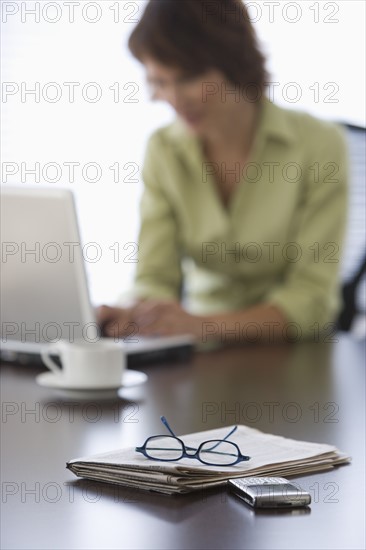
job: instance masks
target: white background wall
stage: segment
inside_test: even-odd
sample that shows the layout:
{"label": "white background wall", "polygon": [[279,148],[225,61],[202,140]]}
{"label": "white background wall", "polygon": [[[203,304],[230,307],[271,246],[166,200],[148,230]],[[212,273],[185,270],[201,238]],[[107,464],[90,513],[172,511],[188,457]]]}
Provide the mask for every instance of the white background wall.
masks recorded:
{"label": "white background wall", "polygon": [[[132,59],[126,48],[127,38],[144,10],[145,2],[109,1],[79,1],[1,2],[2,36],[2,181],[8,184],[22,183],[27,186],[38,184],[38,175],[25,172],[39,167],[41,185],[70,187],[75,191],[83,243],[98,243],[101,258],[96,262],[91,255],[96,249],[89,248],[90,257],[86,258],[92,299],[95,304],[114,302],[131,281],[134,268],[134,247],[128,243],[136,243],[138,227],[138,204],[141,192],[140,172],[147,138],[154,129],[169,122],[175,115],[168,106],[150,102],[144,87],[144,73],[139,64]],[[336,2],[317,2],[303,0],[296,2],[247,2],[252,20],[268,58],[268,68],[272,75],[274,102],[289,108],[302,109],[324,118],[365,125],[365,46],[364,35],[365,3],[361,0],[343,0]],[[70,176],[70,163],[75,163],[74,181]],[[38,97],[29,90],[37,90]]]}

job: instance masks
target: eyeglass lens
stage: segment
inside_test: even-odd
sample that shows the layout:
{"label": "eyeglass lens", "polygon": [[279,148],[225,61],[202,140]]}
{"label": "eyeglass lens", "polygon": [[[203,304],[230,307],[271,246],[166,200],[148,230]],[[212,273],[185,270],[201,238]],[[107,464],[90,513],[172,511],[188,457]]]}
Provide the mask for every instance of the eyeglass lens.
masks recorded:
{"label": "eyeglass lens", "polygon": [[163,460],[177,460],[181,458],[183,454],[183,448],[182,444],[179,440],[172,437],[166,437],[156,436],[158,437],[153,437],[148,440],[145,450],[149,457],[156,459]]}
{"label": "eyeglass lens", "polygon": [[228,465],[232,464],[236,462],[238,458],[238,451],[237,447],[233,444],[226,441],[218,440],[216,441],[209,441],[204,443],[201,447],[199,453],[199,459],[203,462],[207,464],[216,465]]}

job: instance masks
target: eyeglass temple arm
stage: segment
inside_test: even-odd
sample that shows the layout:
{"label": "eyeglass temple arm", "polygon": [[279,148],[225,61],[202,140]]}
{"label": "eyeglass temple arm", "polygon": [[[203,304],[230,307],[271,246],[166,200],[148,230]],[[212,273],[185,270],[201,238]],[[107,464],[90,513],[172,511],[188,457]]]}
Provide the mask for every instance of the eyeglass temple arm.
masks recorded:
{"label": "eyeglass temple arm", "polygon": [[238,426],[234,426],[234,428],[221,440],[217,443],[208,449],[206,450],[209,451],[210,451],[214,449],[218,446],[224,441],[226,440],[237,430]]}
{"label": "eyeglass temple arm", "polygon": [[[177,437],[173,431],[170,427],[168,422],[164,416],[161,416],[160,418],[162,422],[171,434],[173,437]],[[189,447],[190,446],[185,446],[187,450],[192,450],[197,451],[197,448]]]}
{"label": "eyeglass temple arm", "polygon": [[[232,430],[220,441],[209,449],[206,450],[210,450],[214,449],[224,441],[228,439],[237,429],[238,426],[234,426]],[[177,437],[173,431],[170,427],[168,422],[164,416],[161,416],[160,418],[162,422],[171,434],[173,437]],[[186,447],[187,449],[192,450],[193,448]]]}
{"label": "eyeglass temple arm", "polygon": [[162,422],[168,430],[173,437],[177,437],[173,431],[170,427],[168,422],[165,417],[166,416],[161,416],[160,418]]}

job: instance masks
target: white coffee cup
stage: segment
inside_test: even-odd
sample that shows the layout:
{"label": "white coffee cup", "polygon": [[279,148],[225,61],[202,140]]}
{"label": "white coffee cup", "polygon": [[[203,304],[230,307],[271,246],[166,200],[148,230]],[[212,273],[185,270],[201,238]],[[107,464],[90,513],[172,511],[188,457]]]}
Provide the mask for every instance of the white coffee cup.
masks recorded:
{"label": "white coffee cup", "polygon": [[[107,389],[120,387],[122,382],[122,375],[126,365],[126,358],[122,346],[110,339],[105,338],[95,342],[90,342],[81,339],[70,342],[67,340],[61,340],[44,348],[41,352],[41,356],[44,363],[57,377],[64,387],[82,389]],[[53,361],[50,355],[59,355],[62,365],[62,369]]]}

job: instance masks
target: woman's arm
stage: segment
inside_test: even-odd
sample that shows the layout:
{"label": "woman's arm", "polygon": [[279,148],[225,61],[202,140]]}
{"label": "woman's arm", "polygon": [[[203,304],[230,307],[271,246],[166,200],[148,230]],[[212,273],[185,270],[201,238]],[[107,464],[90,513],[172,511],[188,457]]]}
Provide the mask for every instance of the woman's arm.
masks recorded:
{"label": "woman's arm", "polygon": [[143,335],[157,335],[162,336],[182,334],[192,334],[196,339],[197,343],[203,343],[215,341],[223,344],[228,343],[259,342],[268,343],[290,341],[294,340],[294,333],[288,325],[285,317],[279,309],[271,305],[257,305],[249,309],[221,314],[204,316],[192,315],[185,311],[179,303],[174,301],[149,300],[138,305],[132,313],[132,318],[139,328],[139,333]]}
{"label": "woman's arm", "polygon": [[147,300],[140,302],[129,308],[119,308],[102,305],[97,310],[97,318],[103,334],[108,337],[123,337],[131,333],[132,326],[139,334],[148,336],[155,335],[164,336],[182,334],[190,334],[195,337],[198,343],[203,343],[215,341],[223,343],[262,342],[269,343],[290,340],[291,335],[287,328],[286,320],[282,313],[274,306],[260,305],[246,310],[211,316],[193,316],[186,312],[177,301]]}
{"label": "woman's arm", "polygon": [[314,150],[308,164],[313,168],[308,173],[302,207],[299,216],[299,227],[297,232],[291,239],[299,249],[299,260],[288,264],[283,282],[269,290],[263,301],[279,308],[291,323],[295,323],[302,339],[311,338],[314,333],[331,330],[330,324],[334,325],[340,309],[339,275],[346,220],[348,201],[348,154],[344,136],[341,130],[331,126],[314,138],[314,143],[309,145]]}

